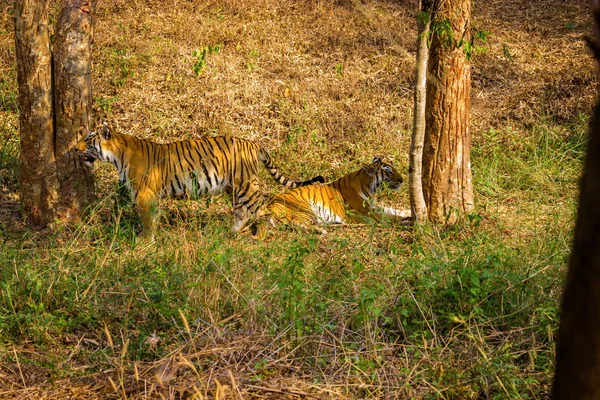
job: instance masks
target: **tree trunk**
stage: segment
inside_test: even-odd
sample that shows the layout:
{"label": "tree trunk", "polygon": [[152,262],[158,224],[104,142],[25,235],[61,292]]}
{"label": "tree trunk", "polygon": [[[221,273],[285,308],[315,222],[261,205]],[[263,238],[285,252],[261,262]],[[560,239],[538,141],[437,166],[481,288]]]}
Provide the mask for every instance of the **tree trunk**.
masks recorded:
{"label": "tree trunk", "polygon": [[[563,298],[557,350],[556,369],[551,399],[558,400],[572,399],[583,400],[600,399],[600,156],[600,102],[596,107],[590,129],[590,135],[584,172],[582,177],[578,213],[572,250]],[[600,36],[598,32],[600,25],[600,1],[596,0],[593,4],[596,22],[596,43],[592,45],[597,60],[600,60]]]}
{"label": "tree trunk", "polygon": [[15,5],[15,43],[18,73],[20,120],[20,190],[24,213],[34,225],[44,226],[58,219],[74,222],[79,220],[83,211],[93,196],[93,182],[91,172],[71,150],[74,144],[88,130],[92,106],[91,79],[92,0],[63,0],[54,42],[54,57],[50,48],[47,7],[47,0],[16,0]]}
{"label": "tree trunk", "polygon": [[60,200],[57,212],[57,218],[72,221],[78,221],[94,195],[94,185],[92,172],[72,149],[76,142],[89,131],[92,108],[91,67],[92,17],[92,0],[62,0],[56,35],[53,46],[54,62],[54,91],[56,122],[55,152],[60,188]]}
{"label": "tree trunk", "polygon": [[432,37],[428,66],[426,116],[426,132],[424,145],[423,178],[424,194],[430,221],[453,223],[459,212],[470,212],[473,207],[473,194],[470,155],[471,140],[470,133],[470,63],[466,54],[467,46],[470,42],[470,0],[437,0],[434,4],[436,15]]}
{"label": "tree trunk", "polygon": [[423,195],[422,174],[423,150],[426,122],[425,118],[426,104],[426,84],[428,53],[427,43],[431,17],[431,7],[421,0],[419,8],[420,12],[417,18],[418,35],[417,40],[416,71],[416,79],[414,97],[414,120],[409,159],[409,195],[412,215],[412,219],[417,222],[425,222],[427,215],[427,206]]}
{"label": "tree trunk", "polygon": [[53,125],[51,57],[48,25],[47,0],[16,0],[15,5],[15,47],[17,60],[19,95],[20,127],[20,182],[21,200],[25,213],[33,224],[42,226],[52,221],[58,196],[58,181],[54,153],[54,134]]}

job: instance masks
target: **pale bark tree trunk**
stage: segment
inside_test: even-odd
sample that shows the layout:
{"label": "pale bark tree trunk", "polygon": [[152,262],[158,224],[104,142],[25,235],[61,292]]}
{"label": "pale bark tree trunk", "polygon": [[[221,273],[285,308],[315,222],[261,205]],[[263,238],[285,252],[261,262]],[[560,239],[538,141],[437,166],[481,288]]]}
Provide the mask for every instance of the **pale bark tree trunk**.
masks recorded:
{"label": "pale bark tree trunk", "polygon": [[90,66],[91,62],[91,27],[92,13],[90,0],[63,0],[54,46],[54,70],[53,74],[47,11],[48,1],[16,0],[15,5],[15,43],[18,71],[20,122],[20,190],[24,213],[34,225],[44,226],[58,219],[77,222],[93,194],[93,182],[91,172],[70,150],[75,142],[83,135],[89,125],[92,103]]}
{"label": "pale bark tree trunk", "polygon": [[48,23],[47,0],[18,0],[15,4],[15,45],[18,73],[20,122],[20,182],[21,200],[24,210],[30,222],[36,225],[45,225],[53,219],[58,193],[58,181],[54,153],[54,138],[53,121],[51,56]]}
{"label": "pale bark tree trunk", "polygon": [[[591,400],[600,398],[600,156],[600,103],[597,103],[591,124],[586,163],[581,183],[579,206],[573,245],[562,303],[562,310],[558,340],[556,366],[552,395],[553,400]],[[600,0],[594,0],[593,5],[596,21],[596,42],[592,46],[597,60],[600,60]]]}
{"label": "pale bark tree trunk", "polygon": [[73,221],[79,220],[93,196],[94,185],[91,168],[87,167],[72,149],[76,142],[89,131],[92,108],[91,65],[92,18],[92,0],[63,0],[57,27],[57,34],[53,44],[54,64],[54,91],[56,122],[55,152],[60,188],[60,201],[57,214],[58,218]]}
{"label": "pale bark tree trunk", "polygon": [[418,30],[416,62],[416,79],[414,97],[414,119],[409,158],[409,196],[412,215],[412,219],[417,222],[424,222],[427,217],[427,206],[423,195],[422,174],[423,150],[426,122],[425,116],[426,106],[426,84],[428,53],[428,48],[427,44],[431,18],[431,9],[429,1],[420,1],[419,9],[420,13],[417,17],[417,26]]}
{"label": "pale bark tree trunk", "polygon": [[[433,23],[438,29],[432,29],[432,39],[429,56],[427,84],[426,129],[423,160],[423,189],[429,217],[431,221],[453,223],[460,212],[470,212],[473,208],[473,193],[470,154],[471,141],[470,132],[470,63],[465,53],[466,44],[470,43],[470,19],[471,7],[470,0],[436,0],[434,4],[436,19]],[[442,24],[446,19],[449,23],[449,30],[444,29]]]}

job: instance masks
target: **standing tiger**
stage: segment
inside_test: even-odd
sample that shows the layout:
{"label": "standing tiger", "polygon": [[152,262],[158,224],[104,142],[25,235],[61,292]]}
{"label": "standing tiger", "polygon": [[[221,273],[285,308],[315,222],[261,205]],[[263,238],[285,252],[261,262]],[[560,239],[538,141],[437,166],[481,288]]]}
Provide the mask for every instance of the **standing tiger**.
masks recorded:
{"label": "standing tiger", "polygon": [[[383,183],[387,183],[392,190],[400,190],[403,179],[394,167],[385,163],[380,158],[375,157],[372,163],[344,176],[333,182],[322,185],[313,185],[296,188],[275,196],[267,207],[270,214],[270,223],[274,225],[276,221],[308,227],[315,224],[325,225],[364,222],[366,216],[379,221],[383,216],[393,220],[401,220],[410,216],[410,210],[402,211],[386,207],[382,208],[373,206],[372,197]],[[262,231],[261,236],[266,232]]]}
{"label": "standing tiger", "polygon": [[83,157],[85,162],[91,164],[97,159],[114,164],[118,171],[120,180],[130,191],[132,199],[136,204],[144,228],[139,237],[153,239],[154,231],[154,219],[151,210],[157,197],[196,197],[224,192],[232,193],[235,220],[232,230],[235,234],[242,229],[251,217],[256,218],[263,214],[263,197],[259,191],[259,161],[263,163],[273,178],[286,187],[293,188],[317,182],[325,182],[321,176],[302,182],[293,181],[281,175],[273,164],[269,155],[260,145],[249,140],[229,137],[215,137],[162,144],[120,133],[113,132],[104,123],[76,144],[75,150]]}

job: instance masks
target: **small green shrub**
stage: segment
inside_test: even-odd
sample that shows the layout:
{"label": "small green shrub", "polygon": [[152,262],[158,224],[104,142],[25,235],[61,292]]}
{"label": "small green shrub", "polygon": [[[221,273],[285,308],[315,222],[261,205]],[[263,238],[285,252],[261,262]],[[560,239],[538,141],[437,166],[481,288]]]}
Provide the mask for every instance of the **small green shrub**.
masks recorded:
{"label": "small green shrub", "polygon": [[196,76],[201,76],[206,67],[207,63],[207,57],[212,54],[218,54],[222,49],[223,45],[220,44],[205,46],[201,49],[197,49],[193,51],[192,56],[196,58],[196,59],[193,65],[193,71]]}

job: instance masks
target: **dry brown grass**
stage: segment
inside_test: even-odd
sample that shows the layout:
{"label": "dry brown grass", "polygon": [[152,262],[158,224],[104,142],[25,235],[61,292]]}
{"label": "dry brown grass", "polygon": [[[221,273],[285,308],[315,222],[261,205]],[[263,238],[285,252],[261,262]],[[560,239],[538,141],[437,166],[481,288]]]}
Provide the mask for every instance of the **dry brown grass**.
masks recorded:
{"label": "dry brown grass", "polygon": [[587,4],[579,3],[566,6],[560,1],[539,1],[525,2],[515,0],[505,1],[475,2],[474,23],[478,28],[490,31],[488,51],[476,58],[473,67],[473,83],[475,107],[474,121],[480,130],[499,123],[504,124],[532,126],[539,118],[551,118],[561,121],[569,120],[581,113],[587,115],[596,96],[597,75],[595,67],[582,39],[583,35],[590,33],[591,25]]}

